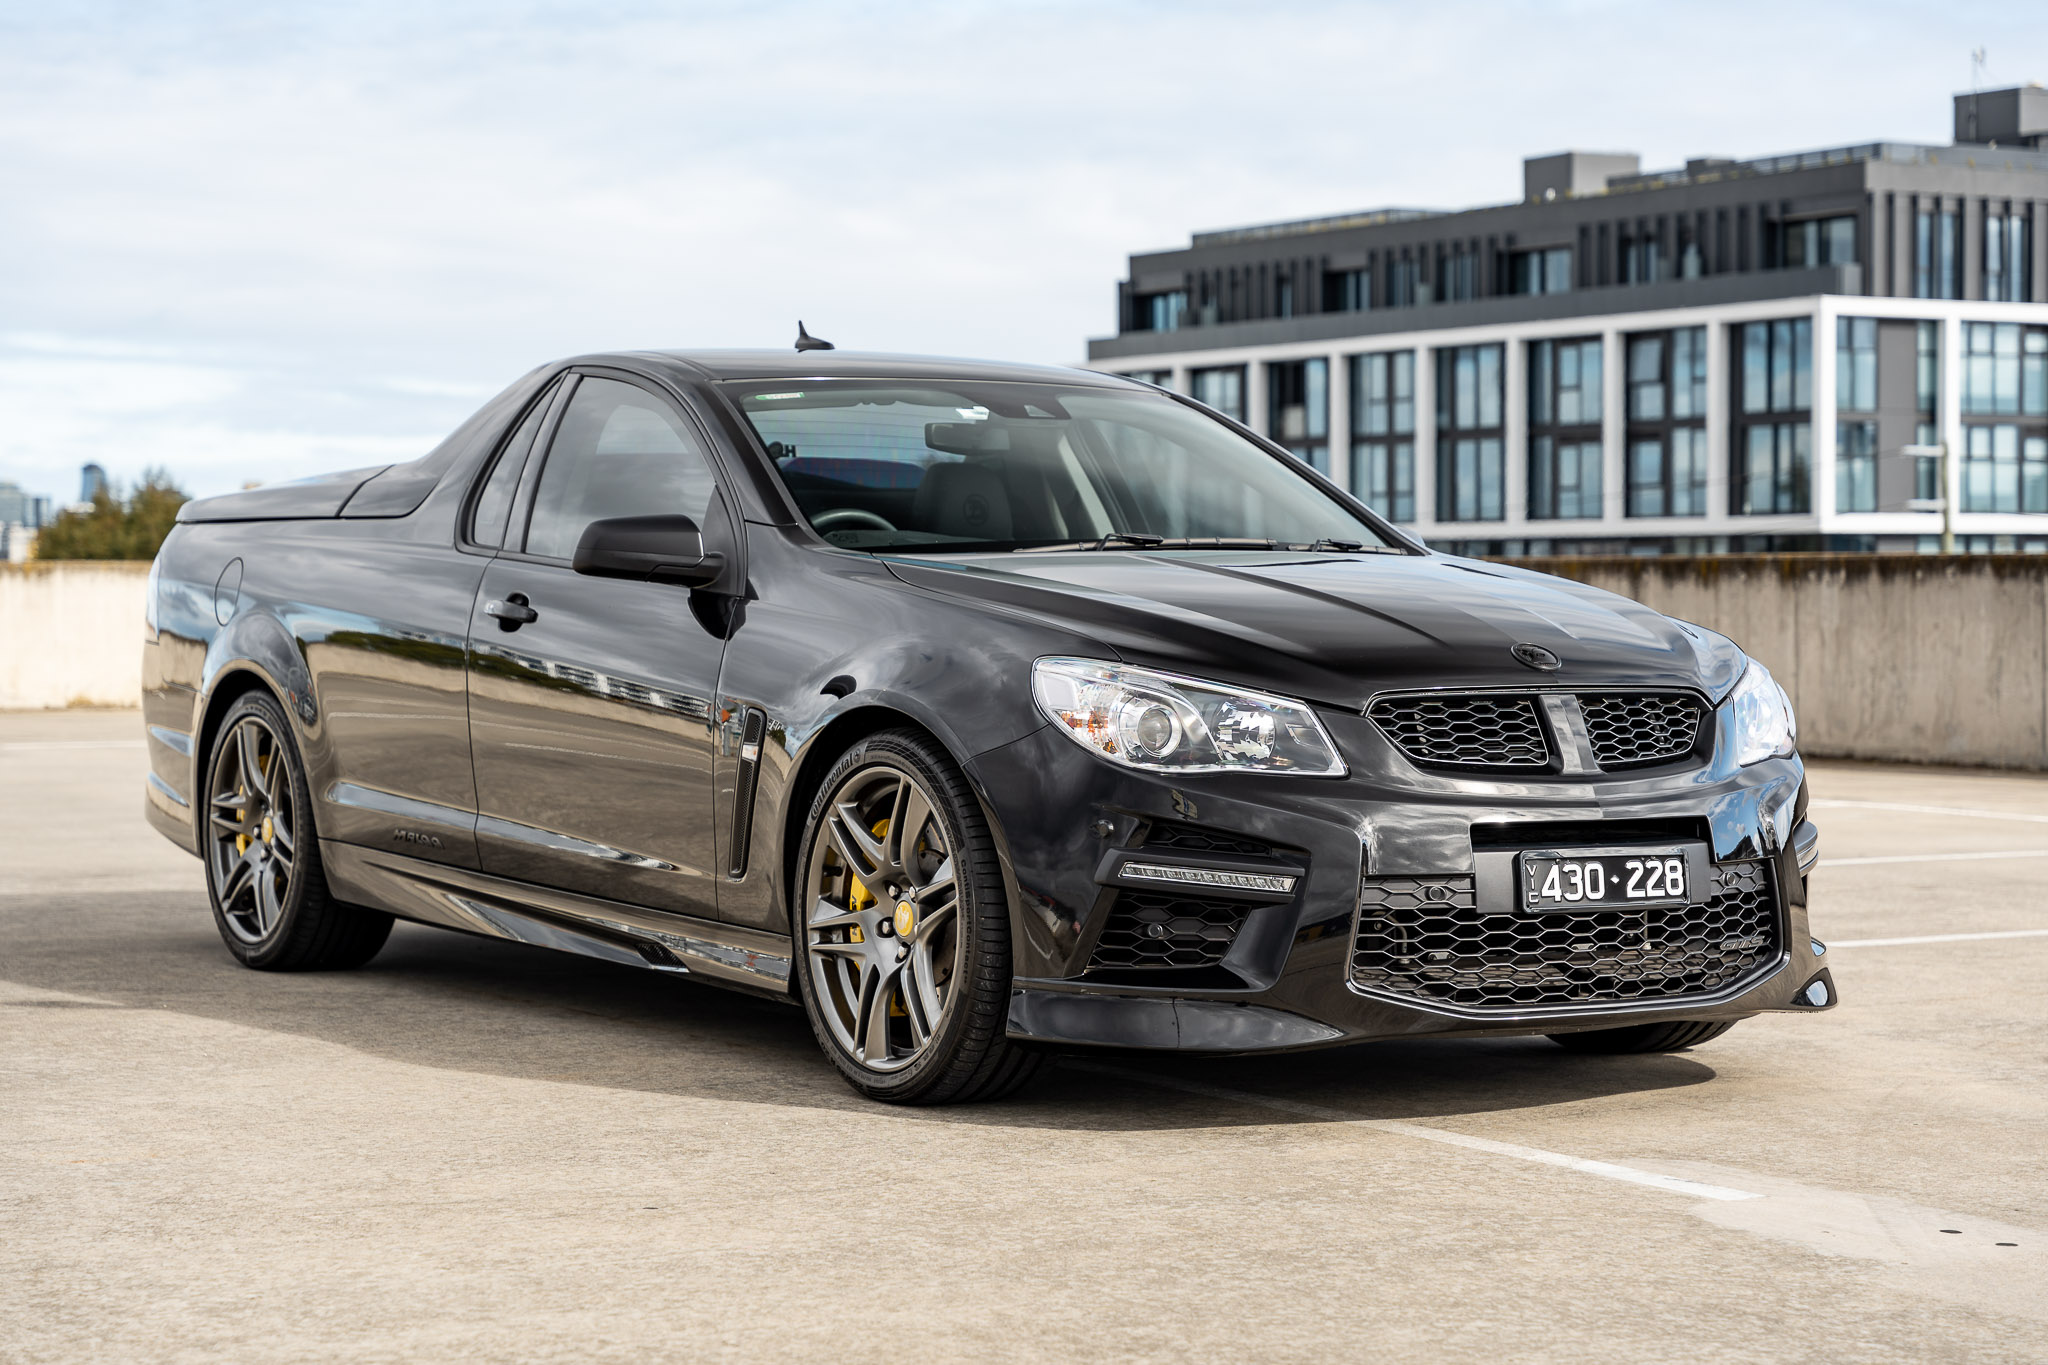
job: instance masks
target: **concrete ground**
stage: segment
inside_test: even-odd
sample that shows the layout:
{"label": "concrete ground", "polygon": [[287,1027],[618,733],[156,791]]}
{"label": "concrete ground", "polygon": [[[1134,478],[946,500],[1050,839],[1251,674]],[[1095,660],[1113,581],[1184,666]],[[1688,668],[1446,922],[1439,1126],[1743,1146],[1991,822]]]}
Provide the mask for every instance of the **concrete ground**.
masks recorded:
{"label": "concrete ground", "polygon": [[822,1060],[799,1012],[626,969],[404,925],[365,971],[288,977],[241,970],[216,940],[197,865],[144,825],[138,718],[107,712],[0,715],[0,1360],[1244,1360],[1756,1362],[2043,1361],[2048,1346],[2048,779],[1819,763],[1813,779],[1826,856],[1813,913],[1846,1003],[1826,1016],[1764,1015],[1690,1054],[1614,1060],[1571,1056],[1541,1040],[1384,1044],[1279,1059],[1199,1060],[1123,1055],[1066,1063],[1012,1103],[932,1112],[891,1110],[855,1099]]}

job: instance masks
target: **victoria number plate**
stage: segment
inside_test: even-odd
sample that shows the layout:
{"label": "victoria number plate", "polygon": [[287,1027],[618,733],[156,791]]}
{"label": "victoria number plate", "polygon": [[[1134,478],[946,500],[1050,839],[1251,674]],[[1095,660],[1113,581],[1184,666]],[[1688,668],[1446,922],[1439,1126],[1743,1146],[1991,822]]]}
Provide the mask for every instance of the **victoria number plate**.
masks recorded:
{"label": "victoria number plate", "polygon": [[1581,854],[1568,851],[1521,853],[1522,908],[1530,913],[1580,908],[1610,908],[1687,903],[1687,857],[1679,850],[1644,849]]}

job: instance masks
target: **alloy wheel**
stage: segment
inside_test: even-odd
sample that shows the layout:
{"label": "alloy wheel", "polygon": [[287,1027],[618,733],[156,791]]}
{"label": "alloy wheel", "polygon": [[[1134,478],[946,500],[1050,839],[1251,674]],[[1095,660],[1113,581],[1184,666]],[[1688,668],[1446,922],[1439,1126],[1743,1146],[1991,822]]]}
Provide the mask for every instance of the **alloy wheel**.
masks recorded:
{"label": "alloy wheel", "polygon": [[224,925],[242,942],[253,945],[268,939],[282,917],[295,870],[296,813],[286,751],[276,732],[257,715],[245,715],[235,722],[216,747],[208,789],[208,865]]}
{"label": "alloy wheel", "polygon": [[959,886],[952,849],[932,795],[917,776],[891,763],[877,763],[850,774],[826,802],[822,827],[813,840],[805,880],[805,941],[809,983],[824,1022],[841,1048],[867,1070],[897,1072],[923,1056],[944,1027],[962,968]]}

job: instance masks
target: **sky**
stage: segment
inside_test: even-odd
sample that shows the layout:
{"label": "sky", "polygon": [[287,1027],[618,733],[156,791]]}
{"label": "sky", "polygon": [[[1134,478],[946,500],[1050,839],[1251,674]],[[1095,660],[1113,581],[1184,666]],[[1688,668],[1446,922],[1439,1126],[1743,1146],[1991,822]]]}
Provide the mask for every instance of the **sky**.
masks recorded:
{"label": "sky", "polygon": [[1130,252],[1171,247],[1198,230],[1384,206],[1463,208],[1518,198],[1522,157],[1569,148],[1639,151],[1647,168],[1880,140],[1948,142],[1951,93],[1971,88],[1971,49],[1985,48],[1984,88],[2048,79],[2048,4],[1690,3],[1590,0],[1555,3],[978,3],[466,3],[258,4],[0,0],[0,478],[69,501],[89,459],[126,485],[155,465],[194,495],[421,455],[493,393],[545,360],[599,349],[789,345],[798,319],[843,347],[1079,364],[1088,338],[1113,332],[1115,289]]}

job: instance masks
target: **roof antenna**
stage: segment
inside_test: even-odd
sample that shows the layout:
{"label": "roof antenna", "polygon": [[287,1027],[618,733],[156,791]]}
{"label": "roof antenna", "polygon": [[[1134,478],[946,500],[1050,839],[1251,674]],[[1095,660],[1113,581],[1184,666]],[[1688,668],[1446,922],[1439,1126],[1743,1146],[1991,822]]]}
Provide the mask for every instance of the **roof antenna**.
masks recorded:
{"label": "roof antenna", "polygon": [[833,343],[813,336],[806,331],[803,321],[799,320],[799,329],[795,347],[798,352],[814,350],[831,350],[835,348]]}

